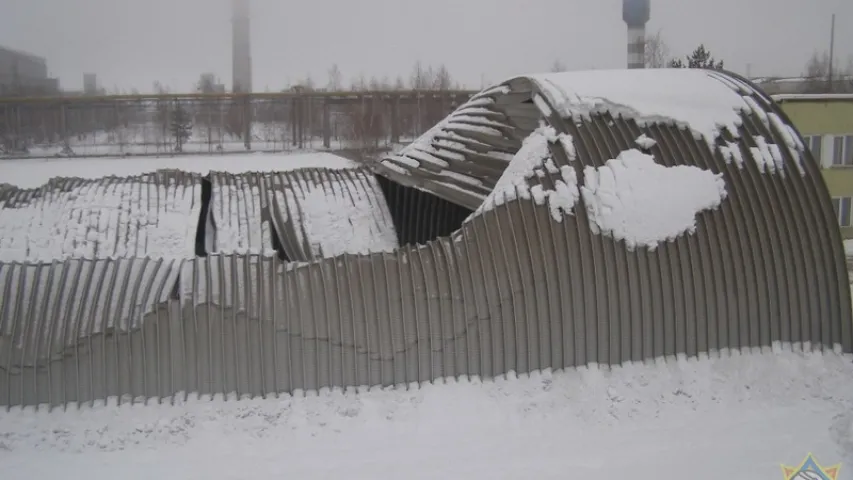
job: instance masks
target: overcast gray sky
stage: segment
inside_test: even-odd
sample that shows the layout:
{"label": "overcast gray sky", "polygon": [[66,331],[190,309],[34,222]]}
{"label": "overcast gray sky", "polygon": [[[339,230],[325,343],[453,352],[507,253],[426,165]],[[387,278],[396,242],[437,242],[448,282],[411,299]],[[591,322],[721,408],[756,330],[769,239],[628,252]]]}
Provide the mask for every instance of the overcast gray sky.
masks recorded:
{"label": "overcast gray sky", "polygon": [[[626,28],[621,18],[621,0],[252,0],[252,43],[255,91],[277,90],[310,74],[318,84],[324,84],[330,64],[337,63],[346,81],[359,74],[406,78],[416,58],[431,64],[445,63],[454,77],[470,87],[479,87],[482,79],[493,82],[515,74],[547,71],[556,58],[572,69],[624,67],[626,60]],[[230,0],[0,0],[0,45],[46,56],[51,74],[59,77],[63,89],[81,89],[83,72],[97,72],[102,87],[150,91],[156,79],[174,90],[189,91],[202,71],[218,74],[226,85],[231,85]],[[730,69],[744,73],[750,63],[752,75],[798,75],[814,49],[828,50],[831,14],[836,13],[836,58],[843,67],[853,53],[853,0],[651,0],[650,34],[660,29],[674,54],[686,54],[702,41]]]}

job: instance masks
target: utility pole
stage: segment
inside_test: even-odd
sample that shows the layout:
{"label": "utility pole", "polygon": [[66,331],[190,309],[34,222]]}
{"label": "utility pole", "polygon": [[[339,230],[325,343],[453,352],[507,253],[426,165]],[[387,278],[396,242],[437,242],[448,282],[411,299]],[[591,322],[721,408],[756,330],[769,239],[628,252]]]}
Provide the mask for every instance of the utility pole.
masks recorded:
{"label": "utility pole", "polygon": [[833,62],[834,58],[835,28],[835,15],[833,13],[831,23],[831,34],[829,55],[828,76],[828,88],[830,94],[833,90]]}

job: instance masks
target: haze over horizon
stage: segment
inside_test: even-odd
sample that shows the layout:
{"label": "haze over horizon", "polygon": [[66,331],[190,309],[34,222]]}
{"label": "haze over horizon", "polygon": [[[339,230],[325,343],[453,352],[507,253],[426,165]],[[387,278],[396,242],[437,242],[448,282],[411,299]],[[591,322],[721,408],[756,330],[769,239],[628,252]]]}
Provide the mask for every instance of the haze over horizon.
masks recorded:
{"label": "haze over horizon", "polygon": [[[518,74],[547,71],[557,59],[569,69],[624,68],[626,61],[626,27],[621,18],[622,0],[533,0],[529,3],[488,0],[384,0],[291,2],[252,0],[252,43],[254,91],[279,90],[310,75],[318,86],[326,84],[328,68],[337,63],[347,86],[358,75],[407,79],[416,60],[428,65],[445,64],[455,80],[472,89]],[[201,72],[215,73],[230,90],[231,80],[231,9],[229,0],[0,0],[0,45],[46,57],[50,74],[59,77],[62,89],[81,90],[83,72],[97,73],[100,85],[107,89],[150,91],[155,80],[175,91],[191,91]],[[829,50],[831,14],[836,13],[835,61],[843,69],[853,58],[853,3],[848,0],[815,0],[806,7],[796,0],[703,1],[693,0],[652,0],[652,15],[646,29],[650,35],[660,30],[673,55],[682,57],[702,42],[728,69],[757,76],[792,76],[801,74],[813,52]]]}

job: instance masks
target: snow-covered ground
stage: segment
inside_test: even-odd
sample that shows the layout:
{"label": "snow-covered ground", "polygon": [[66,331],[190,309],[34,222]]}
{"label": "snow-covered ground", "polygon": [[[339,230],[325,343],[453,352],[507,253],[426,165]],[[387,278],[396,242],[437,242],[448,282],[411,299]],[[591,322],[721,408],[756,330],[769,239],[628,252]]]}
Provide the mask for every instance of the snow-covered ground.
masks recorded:
{"label": "snow-covered ground", "polygon": [[356,393],[326,392],[316,395],[225,402],[194,399],[177,405],[100,406],[93,409],[0,412],[0,479],[54,478],[95,480],[101,479],[396,478],[490,479],[521,478],[745,479],[782,478],[780,464],[798,466],[809,452],[824,466],[843,463],[839,480],[853,477],[853,357],[834,354],[805,354],[778,350],[772,353],[628,366],[607,371],[595,368],[543,373],[482,383],[467,379],[409,389],[390,389]]}
{"label": "snow-covered ground", "polygon": [[310,153],[290,154],[282,153],[274,154],[258,153],[194,156],[113,158],[76,158],[0,160],[0,183],[7,183],[23,188],[38,188],[53,177],[63,177],[98,178],[109,175],[120,176],[133,176],[151,172],[161,169],[178,169],[183,171],[205,174],[211,171],[220,171],[232,173],[239,173],[251,171],[283,171],[309,167],[342,168],[351,168],[359,166],[355,162],[331,153],[314,152]]}

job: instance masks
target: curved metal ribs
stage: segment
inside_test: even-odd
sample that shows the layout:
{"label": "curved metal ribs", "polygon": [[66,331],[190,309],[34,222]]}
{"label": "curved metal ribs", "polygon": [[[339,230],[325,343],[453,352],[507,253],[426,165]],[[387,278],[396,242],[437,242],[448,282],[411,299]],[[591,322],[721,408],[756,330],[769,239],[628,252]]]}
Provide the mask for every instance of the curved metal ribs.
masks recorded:
{"label": "curved metal ribs", "polygon": [[[853,351],[850,297],[839,231],[818,167],[783,113],[765,95],[734,74],[708,72],[750,107],[743,110],[737,133],[726,129],[712,144],[668,120],[649,122],[603,109],[562,114],[545,77],[521,77],[480,93],[408,148],[373,165],[379,176],[476,211],[487,198],[526,137],[543,123],[574,139],[575,160],[555,141],[548,146],[555,166],[572,169],[580,180],[586,167],[600,167],[634,145],[642,133],[656,141],[649,150],[663,166],[689,165],[723,175],[728,195],[719,208],[698,214],[695,231],[651,249],[632,248],[592,229],[581,198],[573,213],[556,220],[547,206],[523,197],[474,213],[451,235],[388,252],[339,256],[295,264],[260,255],[215,255],[182,263],[179,294],[155,307],[136,308],[137,320],[118,323],[127,327],[76,338],[61,355],[34,355],[35,336],[9,333],[39,329],[55,331],[65,321],[43,309],[20,313],[1,306],[0,401],[7,405],[60,404],[107,398],[166,398],[180,393],[258,395],[361,385],[387,385],[429,381],[448,376],[489,376],[596,363],[610,365],[656,358],[788,345]],[[755,162],[733,163],[733,154],[749,157],[759,138],[778,149],[785,166],[771,175]],[[426,218],[424,201],[402,202],[391,207],[394,216]],[[526,180],[527,185],[553,189],[558,176],[547,171]],[[54,287],[27,276],[28,292],[37,299]],[[122,293],[134,297],[133,287]]]}

